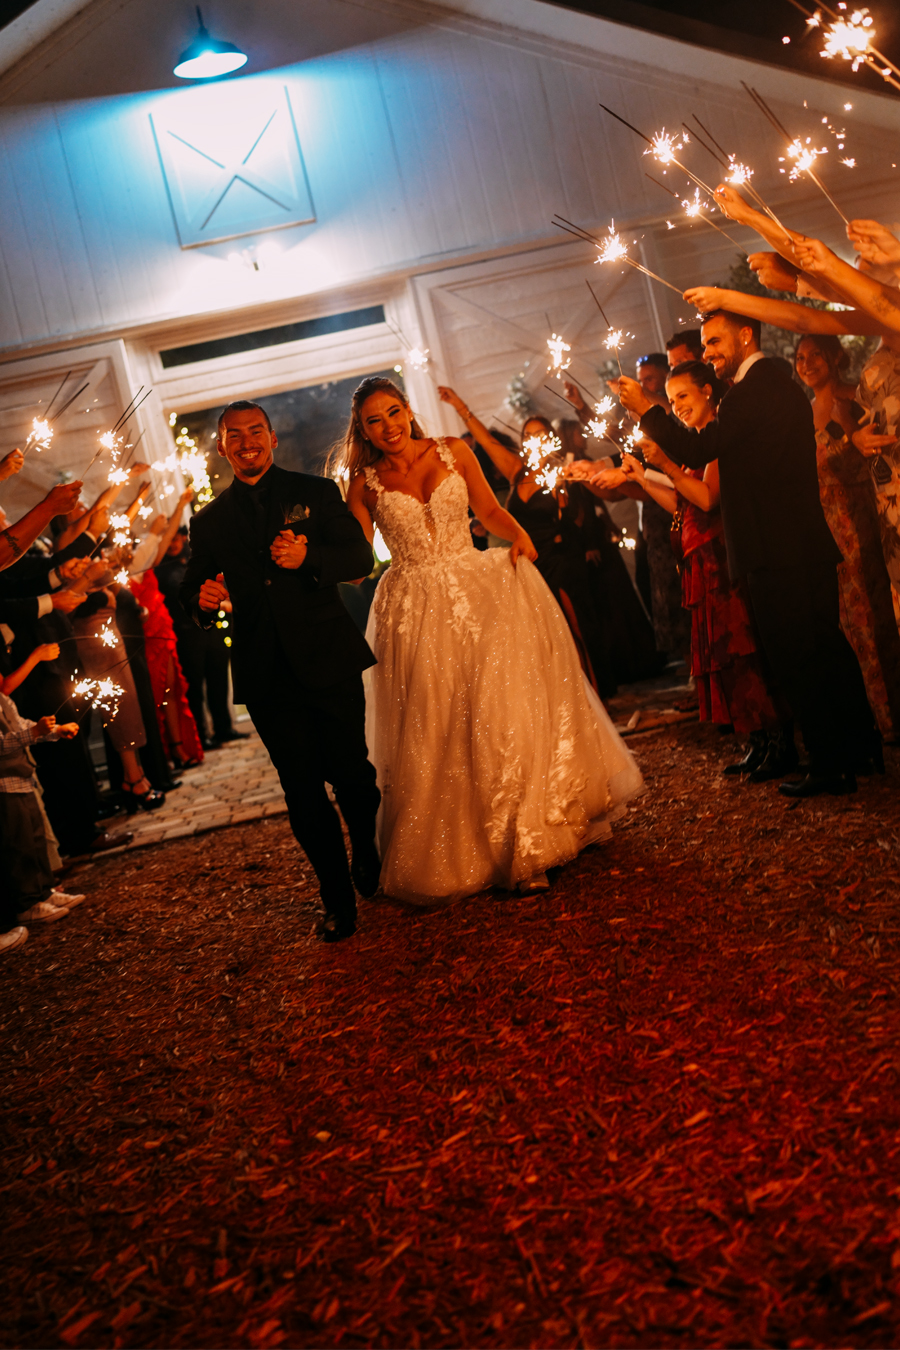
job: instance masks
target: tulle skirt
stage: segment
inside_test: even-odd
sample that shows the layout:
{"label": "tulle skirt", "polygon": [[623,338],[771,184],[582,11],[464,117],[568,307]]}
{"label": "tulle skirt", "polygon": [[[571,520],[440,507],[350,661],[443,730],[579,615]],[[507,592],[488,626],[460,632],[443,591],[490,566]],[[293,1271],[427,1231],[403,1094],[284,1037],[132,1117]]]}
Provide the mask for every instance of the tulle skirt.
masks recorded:
{"label": "tulle skirt", "polygon": [[431,565],[394,564],[378,585],[366,634],[379,663],[366,672],[368,746],[383,796],[378,825],[384,893],[413,903],[431,905],[495,886],[511,888],[611,834],[610,823],[644,786],[636,764],[583,675],[566,620],[542,577],[526,559],[513,568],[506,549],[469,550]]}

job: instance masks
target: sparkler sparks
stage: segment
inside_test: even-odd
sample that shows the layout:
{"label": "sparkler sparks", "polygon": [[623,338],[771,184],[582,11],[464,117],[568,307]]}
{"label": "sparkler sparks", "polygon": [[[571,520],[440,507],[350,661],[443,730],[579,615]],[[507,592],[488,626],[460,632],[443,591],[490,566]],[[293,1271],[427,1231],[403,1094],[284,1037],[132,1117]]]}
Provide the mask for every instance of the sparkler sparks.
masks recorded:
{"label": "sparkler sparks", "polygon": [[603,263],[621,261],[632,261],[628,258],[626,246],[622,242],[612,222],[608,228],[608,234],[602,245],[598,250],[597,262]]}
{"label": "sparkler sparks", "polygon": [[121,486],[129,479],[129,474],[127,470],[123,469],[112,469],[108,476],[108,480],[111,485]]}
{"label": "sparkler sparks", "polygon": [[119,701],[124,694],[123,687],[110,678],[96,679],[84,678],[74,684],[73,697],[79,699],[88,699],[93,710],[108,714],[108,720],[112,720],[118,712]]}
{"label": "sparkler sparks", "polygon": [[700,200],[700,196],[699,189],[695,188],[694,198],[682,200],[682,206],[686,214],[690,218],[694,218],[702,216],[702,204]]}
{"label": "sparkler sparks", "polygon": [[152,514],[153,508],[148,505],[144,505],[138,508],[138,514],[141,519],[145,520]]}
{"label": "sparkler sparks", "polygon": [[[828,154],[826,146],[816,151],[809,136],[803,143],[799,137],[793,140],[787,148],[787,158],[795,161],[790,173],[790,181],[796,181],[804,171],[811,174],[819,155]],[[780,157],[780,162],[784,162],[784,157]]]}
{"label": "sparkler sparks", "polygon": [[556,487],[564,473],[564,461],[561,442],[557,437],[544,434],[529,437],[523,442],[522,449],[527,468],[539,487],[552,492]]}
{"label": "sparkler sparks", "polygon": [[53,435],[53,430],[48,421],[43,419],[33,418],[32,429],[27,438],[23,453],[33,447],[40,452],[50,447]]}
{"label": "sparkler sparks", "polygon": [[[852,71],[857,71],[862,64],[868,63],[875,38],[874,22],[866,7],[852,12],[849,19],[841,18],[834,21],[824,29],[824,45],[819,55],[830,60],[836,56],[852,63]],[[821,25],[821,15],[817,14],[806,20],[809,27],[816,27]]]}
{"label": "sparkler sparks", "polygon": [[418,347],[413,347],[407,351],[407,361],[411,368],[418,371],[427,369],[429,362],[429,355],[430,349],[422,349]]}
{"label": "sparkler sparks", "polygon": [[129,579],[129,572],[123,568],[114,575],[114,581],[118,584],[123,586],[128,585]]}
{"label": "sparkler sparks", "polygon": [[562,336],[554,332],[547,342],[547,346],[550,353],[551,361],[548,371],[555,373],[561,379],[562,372],[568,369],[572,359],[564,354],[571,352],[571,347]]}
{"label": "sparkler sparks", "polygon": [[747,185],[754,172],[753,169],[737,161],[734,155],[729,155],[729,173],[725,180],[729,183],[736,186],[743,186]]}
{"label": "sparkler sparks", "polygon": [[115,648],[117,644],[117,637],[112,628],[112,621],[108,619],[97,635],[101,643],[108,648]]}
{"label": "sparkler sparks", "polygon": [[621,330],[610,330],[604,343],[605,347],[609,350],[618,352],[625,340],[630,339],[633,335],[628,334]]}

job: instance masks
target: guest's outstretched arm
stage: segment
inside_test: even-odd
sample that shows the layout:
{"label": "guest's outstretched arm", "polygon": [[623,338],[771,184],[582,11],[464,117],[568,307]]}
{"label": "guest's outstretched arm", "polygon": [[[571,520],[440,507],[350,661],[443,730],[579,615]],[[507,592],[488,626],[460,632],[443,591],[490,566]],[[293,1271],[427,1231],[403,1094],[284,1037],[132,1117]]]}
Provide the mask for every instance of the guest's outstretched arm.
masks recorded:
{"label": "guest's outstretched arm", "polygon": [[702,314],[720,308],[761,321],[794,333],[881,336],[887,331],[886,326],[861,309],[846,311],[831,311],[815,309],[798,303],[726,289],[700,286],[688,289],[684,294],[686,302],[695,306]]}
{"label": "guest's outstretched arm", "polygon": [[805,271],[832,282],[865,311],[875,325],[874,331],[882,335],[900,333],[900,289],[887,285],[856,269],[841,259],[819,240],[806,238],[798,247],[798,254]]}
{"label": "guest's outstretched arm", "polygon": [[0,571],[13,565],[58,514],[66,514],[76,505],[82,485],[80,481],[55,486],[40,503],[16,522],[0,533]]}

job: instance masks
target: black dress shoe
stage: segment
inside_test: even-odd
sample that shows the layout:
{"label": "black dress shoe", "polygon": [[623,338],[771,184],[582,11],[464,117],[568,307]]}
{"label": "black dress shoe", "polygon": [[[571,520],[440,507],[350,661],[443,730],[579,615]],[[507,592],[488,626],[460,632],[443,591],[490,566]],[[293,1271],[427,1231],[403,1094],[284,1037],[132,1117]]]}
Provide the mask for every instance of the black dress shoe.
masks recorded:
{"label": "black dress shoe", "polygon": [[356,911],[337,914],[326,914],[322,936],[325,943],[332,944],[351,936],[356,932],[357,922]]}
{"label": "black dress shoe", "polygon": [[844,795],[856,792],[857,786],[855,775],[849,772],[825,775],[809,773],[801,781],[794,783],[786,782],[779,785],[779,792],[787,797],[797,799],[806,798],[824,794]]}
{"label": "black dress shoe", "polygon": [[762,730],[757,730],[750,733],[748,747],[744,758],[737,762],[727,765],[723,771],[726,776],[733,776],[749,773],[759,767],[765,758],[768,747],[768,733]]}
{"label": "black dress shoe", "polygon": [[118,814],[124,810],[124,803],[120,798],[114,801],[107,798],[101,801],[95,811],[94,816],[96,820],[107,820]]}
{"label": "black dress shoe", "polygon": [[246,739],[250,738],[251,733],[247,732],[243,732],[233,729],[231,731],[216,738],[219,744],[237,740]]}
{"label": "black dress shoe", "polygon": [[378,890],[380,877],[381,863],[373,841],[366,844],[353,847],[353,854],[350,870],[352,881],[358,893],[365,898],[371,898]]}
{"label": "black dress shoe", "polygon": [[769,735],[766,755],[761,765],[750,773],[750,782],[761,783],[780,778],[797,771],[799,764],[799,758],[794,740],[793,725],[792,722],[780,731]]}

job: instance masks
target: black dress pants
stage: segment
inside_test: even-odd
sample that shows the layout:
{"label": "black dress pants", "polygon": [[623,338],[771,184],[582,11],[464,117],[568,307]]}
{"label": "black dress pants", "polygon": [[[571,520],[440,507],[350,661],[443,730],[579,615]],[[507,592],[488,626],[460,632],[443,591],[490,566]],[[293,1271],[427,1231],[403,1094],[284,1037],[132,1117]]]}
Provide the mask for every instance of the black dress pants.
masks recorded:
{"label": "black dress pants", "polygon": [[857,659],[840,626],[837,572],[834,565],[761,571],[749,572],[746,579],[753,617],[772,676],[783,691],[803,734],[812,773],[827,775],[849,770],[860,757],[869,757],[875,733],[875,724]]}
{"label": "black dress pants", "polygon": [[7,932],[18,924],[20,913],[40,901],[48,898],[53,888],[53,874],[50,867],[43,821],[34,791],[23,793],[0,792],[0,932]]}
{"label": "black dress pants", "polygon": [[365,738],[365,703],[361,675],[319,689],[300,685],[282,655],[277,656],[271,673],[265,698],[247,700],[248,712],[277,770],[283,788],[292,830],[317,874],[325,910],[335,914],[355,912],[355,898],[339,817],[327,794],[324,783],[331,783],[353,845],[372,843],[380,797],[375,770],[368,759]]}
{"label": "black dress pants", "polygon": [[230,655],[219,634],[191,625],[190,629],[177,632],[178,655],[187,684],[187,694],[189,705],[202,738],[207,740],[209,733],[204,707],[204,688],[213,726],[213,735],[220,740],[229,738],[234,731],[228,705],[228,675]]}
{"label": "black dress pants", "polygon": [[[60,852],[66,855],[75,855],[88,851],[97,833],[98,795],[86,734],[83,725],[74,739],[34,744],[30,747],[43,793],[45,810],[58,841]],[[67,706],[56,713],[59,723],[76,720],[74,710]]]}

